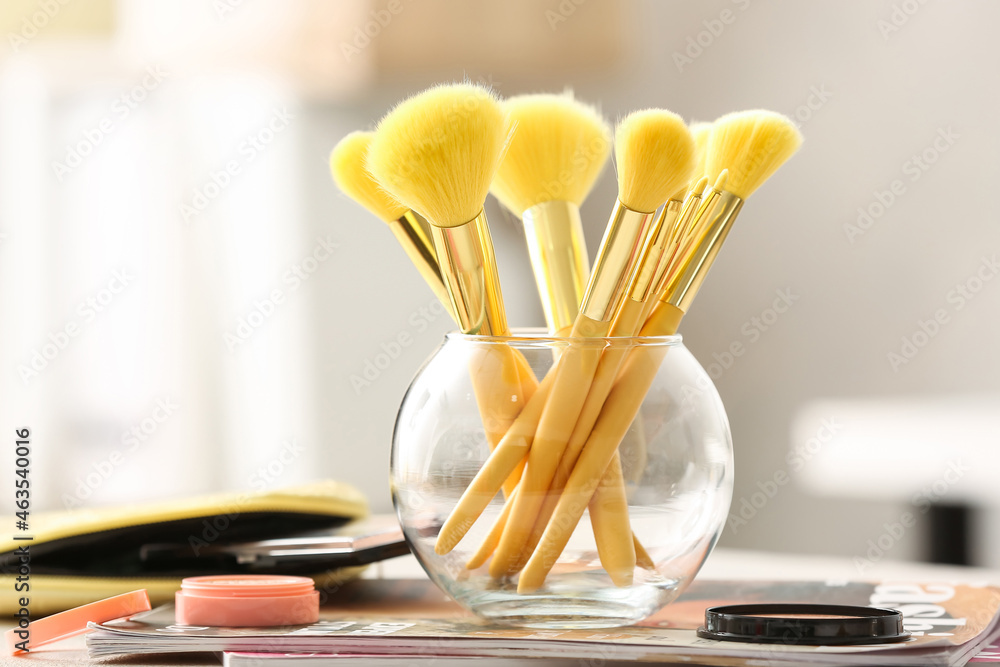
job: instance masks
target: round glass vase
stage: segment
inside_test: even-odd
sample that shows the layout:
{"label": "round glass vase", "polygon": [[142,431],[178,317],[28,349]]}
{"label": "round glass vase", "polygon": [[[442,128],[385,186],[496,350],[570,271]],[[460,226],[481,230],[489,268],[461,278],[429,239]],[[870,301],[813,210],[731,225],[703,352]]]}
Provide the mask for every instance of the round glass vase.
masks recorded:
{"label": "round glass vase", "polygon": [[[732,443],[726,412],[710,377],[676,336],[578,340],[520,331],[507,338],[450,333],[413,379],[399,410],[394,430],[391,463],[392,497],[409,546],[431,579],[458,604],[493,622],[537,628],[605,628],[637,623],[676,599],[699,570],[721,533],[730,505],[733,483]],[[591,518],[595,505],[585,510],[540,587],[518,593],[520,572],[490,573],[492,557],[471,570],[468,566],[499,518],[506,502],[505,493],[499,491],[458,543],[445,554],[434,550],[439,531],[484,463],[506,425],[486,399],[500,405],[506,419],[524,406],[523,390],[541,380],[571,345],[584,346],[604,358],[624,358],[615,387],[623,383],[633,361],[641,361],[649,370],[631,400],[639,409],[616,449],[628,507],[618,503],[624,521],[650,560],[639,558],[625,581],[612,579],[603,565]],[[502,372],[488,366],[499,357]],[[488,438],[483,417],[492,430]]]}

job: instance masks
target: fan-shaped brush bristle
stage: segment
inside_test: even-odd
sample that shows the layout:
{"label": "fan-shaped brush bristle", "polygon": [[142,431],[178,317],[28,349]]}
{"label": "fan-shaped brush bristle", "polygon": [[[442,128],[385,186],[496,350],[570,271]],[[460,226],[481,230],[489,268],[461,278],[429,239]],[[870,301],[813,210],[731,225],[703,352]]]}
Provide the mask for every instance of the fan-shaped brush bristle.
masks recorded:
{"label": "fan-shaped brush bristle", "polygon": [[330,157],[330,167],[333,179],[339,188],[346,194],[385,222],[397,220],[407,212],[407,208],[388,195],[370,175],[365,167],[366,156],[374,133],[370,132],[356,131],[345,136],[332,151]]}
{"label": "fan-shaped brush bristle", "polygon": [[601,172],[610,152],[612,131],[597,109],[576,100],[569,92],[565,94],[533,94],[511,97],[503,104],[517,128],[492,184],[491,191],[503,205],[519,215],[528,208],[546,201],[569,201],[579,206],[588,195]]}
{"label": "fan-shaped brush bristle", "polygon": [[690,181],[695,164],[695,144],[690,132],[681,118],[672,112],[660,109],[647,109],[629,114],[618,125],[615,137],[615,155],[618,174],[619,199],[627,208],[644,213],[652,212],[673,194]]}
{"label": "fan-shaped brush bristle", "polygon": [[450,84],[431,88],[401,102],[381,120],[369,149],[366,163],[369,172],[389,194],[439,227],[459,226],[473,220],[481,211],[492,180],[503,154],[511,129],[507,114],[491,91],[473,84]]}
{"label": "fan-shaped brush bristle", "polygon": [[802,142],[802,136],[790,119],[775,112],[759,110],[728,113],[713,124],[706,164],[706,174],[713,179],[725,168],[730,172],[725,189],[745,200],[797,151]]}
{"label": "fan-shaped brush bristle", "polygon": [[693,122],[688,126],[694,140],[696,149],[696,165],[694,171],[694,177],[699,178],[705,175],[706,160],[708,144],[712,129],[712,123],[708,122]]}

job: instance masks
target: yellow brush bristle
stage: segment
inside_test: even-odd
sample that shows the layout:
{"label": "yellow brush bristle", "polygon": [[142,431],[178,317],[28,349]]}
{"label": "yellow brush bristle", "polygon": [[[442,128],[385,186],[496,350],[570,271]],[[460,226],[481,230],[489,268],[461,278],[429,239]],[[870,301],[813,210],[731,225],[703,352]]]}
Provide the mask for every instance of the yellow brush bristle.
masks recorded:
{"label": "yellow brush bristle", "polygon": [[712,129],[712,123],[708,122],[693,122],[688,126],[694,140],[696,149],[696,165],[694,171],[694,177],[700,177],[705,175],[706,161],[708,144]]}
{"label": "yellow brush bristle", "polygon": [[385,222],[397,220],[405,214],[408,209],[388,195],[370,175],[365,168],[365,160],[374,132],[355,131],[344,137],[336,146],[330,154],[330,167],[333,178],[339,189]]}
{"label": "yellow brush bristle", "polygon": [[473,220],[481,211],[510,134],[511,124],[498,99],[486,88],[470,84],[454,84],[433,87],[403,101],[385,116],[379,124],[367,155],[367,169],[389,194],[439,227],[459,226]]}
{"label": "yellow brush bristle", "polygon": [[759,110],[728,113],[713,124],[706,164],[706,174],[713,179],[724,169],[728,169],[729,174],[725,189],[745,200],[797,151],[802,142],[802,136],[790,119],[775,112]]}
{"label": "yellow brush bristle", "polygon": [[619,188],[619,201],[628,208],[638,212],[651,213],[681,187],[690,182],[695,163],[695,144],[690,132],[681,118],[672,112],[660,109],[647,109],[629,114],[618,125],[615,137],[615,155]]}
{"label": "yellow brush bristle", "polygon": [[512,97],[503,104],[517,128],[492,184],[491,191],[503,205],[519,215],[528,208],[546,201],[569,201],[579,206],[588,195],[601,172],[610,152],[611,129],[596,109],[575,99],[571,93],[561,94],[535,94]]}
{"label": "yellow brush bristle", "polygon": [[691,193],[695,195],[701,196],[704,192],[708,185],[708,179],[706,176],[702,176],[691,188]]}

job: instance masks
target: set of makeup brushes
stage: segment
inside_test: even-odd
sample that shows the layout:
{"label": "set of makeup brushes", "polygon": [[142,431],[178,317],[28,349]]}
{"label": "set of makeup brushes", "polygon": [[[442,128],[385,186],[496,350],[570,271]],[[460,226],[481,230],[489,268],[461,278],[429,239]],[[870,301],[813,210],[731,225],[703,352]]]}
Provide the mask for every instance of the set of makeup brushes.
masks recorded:
{"label": "set of makeup brushes", "polygon": [[687,125],[677,114],[659,108],[633,112],[618,122],[613,141],[619,193],[592,270],[588,265],[579,210],[612,151],[612,133],[598,111],[566,94],[525,95],[500,101],[490,90],[469,83],[436,86],[401,102],[381,120],[375,132],[354,132],[339,143],[330,157],[334,179],[345,193],[387,222],[418,269],[465,334],[509,336],[484,203],[489,192],[523,220],[532,266],[550,333],[569,339],[540,383],[519,351],[505,345],[484,345],[471,362],[474,388],[491,453],[441,527],[434,548],[439,555],[453,550],[500,492],[505,500],[503,510],[466,566],[472,570],[486,565],[497,580],[517,576],[517,591],[527,593],[540,589],[586,509],[589,513],[601,564],[616,586],[631,586],[636,567],[655,568],[655,563],[630,528],[626,489],[617,449],[639,409],[667,350],[662,346],[615,346],[607,338],[674,335],[747,198],[798,150],[802,138],[792,122],[780,114],[758,110],[728,114],[711,123]]}

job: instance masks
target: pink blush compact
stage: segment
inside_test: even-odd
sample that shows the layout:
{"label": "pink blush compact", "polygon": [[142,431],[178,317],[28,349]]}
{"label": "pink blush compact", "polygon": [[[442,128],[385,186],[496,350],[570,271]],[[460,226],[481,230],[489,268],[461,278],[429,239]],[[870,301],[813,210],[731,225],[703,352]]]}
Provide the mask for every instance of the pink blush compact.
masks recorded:
{"label": "pink blush compact", "polygon": [[315,623],[319,616],[319,596],[312,579],[304,577],[268,575],[191,576],[182,580],[181,590],[176,593],[176,619],[179,624],[224,627],[299,625]]}

